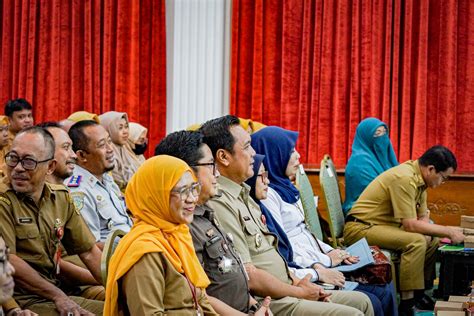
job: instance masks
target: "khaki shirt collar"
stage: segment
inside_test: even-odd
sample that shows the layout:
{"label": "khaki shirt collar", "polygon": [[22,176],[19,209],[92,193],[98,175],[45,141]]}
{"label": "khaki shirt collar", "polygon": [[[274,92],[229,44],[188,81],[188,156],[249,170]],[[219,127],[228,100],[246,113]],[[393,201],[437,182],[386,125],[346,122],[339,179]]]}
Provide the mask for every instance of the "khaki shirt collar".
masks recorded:
{"label": "khaki shirt collar", "polygon": [[218,179],[218,182],[222,189],[229,194],[235,199],[238,199],[241,194],[245,200],[248,200],[249,192],[250,192],[250,188],[246,183],[242,183],[241,185],[238,184],[226,177],[221,175]]}
{"label": "khaki shirt collar", "polygon": [[422,175],[418,159],[414,161],[409,161],[410,165],[411,164],[414,171],[414,180],[417,187],[422,187],[422,189],[426,188],[426,184]]}

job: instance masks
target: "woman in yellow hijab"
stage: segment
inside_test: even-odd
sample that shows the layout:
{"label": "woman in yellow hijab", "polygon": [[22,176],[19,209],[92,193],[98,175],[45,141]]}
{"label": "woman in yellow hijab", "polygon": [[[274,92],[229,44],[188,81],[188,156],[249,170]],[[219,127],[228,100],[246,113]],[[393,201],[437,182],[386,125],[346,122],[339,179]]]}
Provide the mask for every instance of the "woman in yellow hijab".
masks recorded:
{"label": "woman in yellow hijab", "polygon": [[208,302],[205,289],[210,282],[197,258],[187,224],[192,221],[194,209],[200,192],[200,186],[190,168],[184,161],[171,156],[161,155],[149,159],[141,166],[129,182],[126,191],[127,205],[136,220],[131,230],[120,242],[109,264],[104,315],[146,315],[171,313],[178,315],[217,315]]}

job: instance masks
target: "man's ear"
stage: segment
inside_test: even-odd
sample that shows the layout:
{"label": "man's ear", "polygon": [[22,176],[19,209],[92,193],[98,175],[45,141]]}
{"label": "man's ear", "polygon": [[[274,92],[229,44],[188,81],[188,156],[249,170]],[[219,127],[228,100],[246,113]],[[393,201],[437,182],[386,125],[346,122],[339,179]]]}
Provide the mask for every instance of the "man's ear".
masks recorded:
{"label": "man's ear", "polygon": [[217,163],[224,166],[229,166],[230,162],[231,155],[224,149],[218,149],[216,153],[216,163]]}
{"label": "man's ear", "polygon": [[47,175],[49,175],[53,174],[55,170],[57,165],[57,161],[54,159],[52,159],[52,160],[48,162],[48,166]]}
{"label": "man's ear", "polygon": [[86,153],[85,151],[81,150],[77,150],[76,152],[77,160],[83,163],[87,162]]}

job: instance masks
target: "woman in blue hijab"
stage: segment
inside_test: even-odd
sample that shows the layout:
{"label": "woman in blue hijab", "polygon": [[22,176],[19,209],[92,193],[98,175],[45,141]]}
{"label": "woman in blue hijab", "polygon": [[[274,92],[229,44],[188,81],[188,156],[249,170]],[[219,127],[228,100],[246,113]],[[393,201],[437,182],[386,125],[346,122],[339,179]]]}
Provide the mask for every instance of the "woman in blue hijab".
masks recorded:
{"label": "woman in blue hijab", "polygon": [[290,268],[302,268],[293,261],[293,251],[287,236],[283,229],[281,227],[276,221],[266,207],[259,201],[266,198],[265,188],[268,188],[268,174],[265,170],[263,163],[265,156],[257,154],[254,157],[254,163],[253,165],[254,175],[245,182],[250,186],[250,195],[259,206],[265,219],[264,221],[266,224],[270,232],[274,233],[278,238],[278,250],[287,263]]}
{"label": "woman in blue hijab", "polygon": [[380,174],[389,169],[398,165],[394,150],[388,135],[388,128],[385,123],[376,118],[370,117],[361,121],[356,129],[356,133],[352,147],[352,153],[345,170],[345,201],[343,205],[343,209],[345,216],[349,212],[353,204],[370,182]]}
{"label": "woman in blue hijab", "polygon": [[[312,282],[318,280],[322,282],[329,283],[339,286],[343,286],[345,281],[342,273],[332,268],[341,264],[351,264],[358,261],[358,257],[353,257],[343,250],[335,249],[314,237],[307,228],[304,219],[304,214],[298,190],[293,184],[290,179],[294,177],[299,167],[299,154],[295,149],[298,133],[273,126],[269,126],[251,135],[251,144],[257,154],[265,155],[263,162],[265,168],[268,172],[270,182],[267,194],[267,198],[260,201],[271,215],[273,220],[282,228],[289,241],[295,263],[303,268],[313,270]],[[392,283],[384,286],[358,284],[356,290],[368,295],[374,308],[375,315],[398,315]]]}

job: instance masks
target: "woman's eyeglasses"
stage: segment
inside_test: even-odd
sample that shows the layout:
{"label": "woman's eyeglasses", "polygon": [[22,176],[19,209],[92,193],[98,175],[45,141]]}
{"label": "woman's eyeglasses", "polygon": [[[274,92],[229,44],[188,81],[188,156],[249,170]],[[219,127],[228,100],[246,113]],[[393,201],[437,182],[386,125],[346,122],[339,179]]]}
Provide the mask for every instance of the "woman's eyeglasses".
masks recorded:
{"label": "woman's eyeglasses", "polygon": [[172,190],[171,192],[179,195],[180,198],[184,203],[191,193],[193,197],[198,197],[201,191],[201,184],[199,183],[194,183],[190,186],[181,188],[176,190]]}
{"label": "woman's eyeglasses", "polygon": [[262,181],[266,181],[264,180],[268,179],[268,171],[266,171],[262,173],[257,175],[257,177],[261,177]]}

